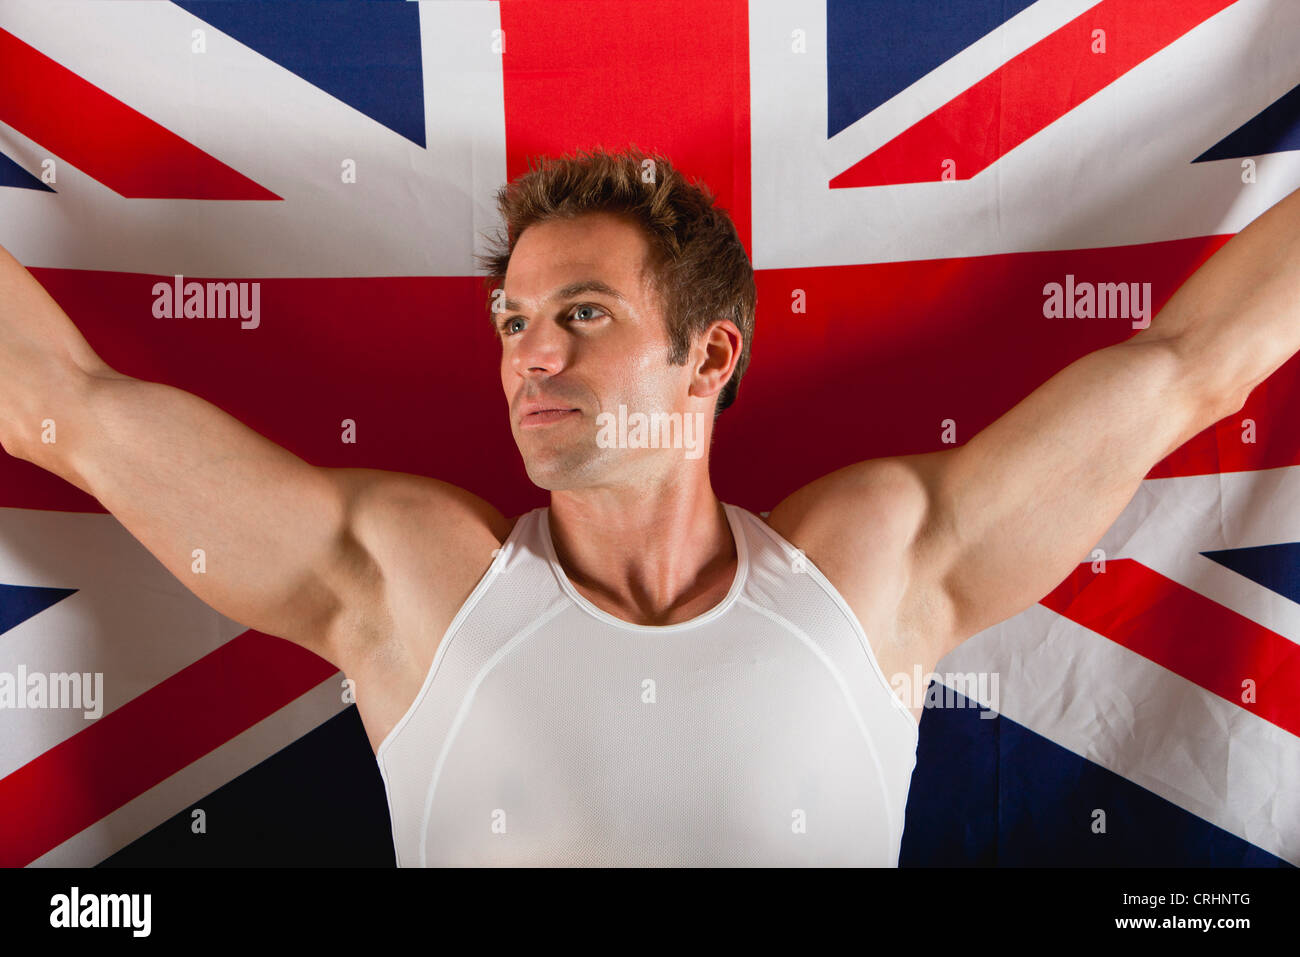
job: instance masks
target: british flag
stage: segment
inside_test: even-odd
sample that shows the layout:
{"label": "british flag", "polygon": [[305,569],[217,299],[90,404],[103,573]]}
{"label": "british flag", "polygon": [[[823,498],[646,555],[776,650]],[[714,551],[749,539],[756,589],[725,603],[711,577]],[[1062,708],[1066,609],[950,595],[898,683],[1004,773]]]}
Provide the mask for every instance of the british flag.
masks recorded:
{"label": "british flag", "polygon": [[[759,307],[753,364],[713,446],[712,476],[720,498],[761,512],[804,483],[855,460],[942,449],[944,421],[966,441],[1074,358],[1132,335],[1132,316],[1050,318],[1043,299],[1051,284],[1122,284],[1148,290],[1151,314],[1231,236],[1300,184],[1300,5],[1284,0],[970,0],[931,5],[895,0],[732,0],[271,3],[6,0],[0,7],[0,242],[31,270],[113,368],[199,394],[316,465],[386,468],[435,476],[472,490],[512,515],[546,502],[525,476],[509,432],[474,257],[497,224],[492,193],[536,156],[601,145],[657,150],[709,185],[733,216],[757,269]],[[938,664],[938,675],[997,674],[997,695],[947,696],[923,718],[901,864],[1298,864],[1300,855],[1300,365],[1293,359],[1253,392],[1245,407],[1159,462],[1086,563],[1036,606],[972,638]],[[90,496],[23,461],[0,457],[0,863],[9,866],[182,862],[392,863],[382,786],[341,673],[296,645],[248,630],[204,606]],[[158,316],[154,286],[189,280],[259,282],[260,322]],[[75,707],[54,707],[51,683],[34,698],[32,676],[102,675]],[[341,421],[354,422],[357,442],[339,443]],[[190,826],[201,808],[210,833]]]}

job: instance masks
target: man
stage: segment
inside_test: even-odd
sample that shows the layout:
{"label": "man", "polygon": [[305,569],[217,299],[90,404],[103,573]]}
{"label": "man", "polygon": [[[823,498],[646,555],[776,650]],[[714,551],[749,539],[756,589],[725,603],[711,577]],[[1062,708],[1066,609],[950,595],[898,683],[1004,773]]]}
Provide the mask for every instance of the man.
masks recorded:
{"label": "man", "polygon": [[[358,708],[385,779],[399,864],[896,864],[920,712],[893,694],[887,676],[929,670],[959,642],[1039,601],[1084,559],[1156,463],[1199,431],[1241,408],[1250,391],[1300,348],[1300,191],[1248,226],[1187,281],[1146,330],[1070,365],[963,446],[939,452],[866,461],[820,478],[774,506],[765,520],[714,497],[706,455],[714,418],[733,401],[749,359],[755,300],[752,270],[728,218],[662,156],[586,154],[544,163],[499,192],[506,233],[487,263],[511,428],[532,481],[551,492],[550,505],[510,520],[473,494],[427,477],[371,470],[314,468],[193,395],[109,369],[28,273],[6,253],[0,261],[0,441],[8,452],[44,467],[95,496],[198,597],[240,624],[302,644],[356,680]],[[670,424],[656,434],[625,441],[625,422]],[[206,549],[207,573],[190,571],[193,548]],[[57,423],[56,443],[39,440],[47,419]]]}

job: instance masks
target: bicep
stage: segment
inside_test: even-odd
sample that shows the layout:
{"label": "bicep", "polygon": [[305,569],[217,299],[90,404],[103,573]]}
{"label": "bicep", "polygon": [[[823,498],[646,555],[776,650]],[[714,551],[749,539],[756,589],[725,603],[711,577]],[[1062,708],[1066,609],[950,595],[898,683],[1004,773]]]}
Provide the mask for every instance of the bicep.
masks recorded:
{"label": "bicep", "polygon": [[1215,420],[1184,375],[1176,353],[1164,340],[1140,337],[1088,354],[1065,368],[963,446],[914,459],[919,481],[927,488],[928,513],[916,541],[910,607],[938,609],[933,624],[945,651],[966,638],[1022,611],[1054,589],[1089,553],[1134,495],[1148,471],[1164,457]]}
{"label": "bicep", "polygon": [[84,402],[70,407],[59,425],[58,472],[97,498],[179,581],[214,610],[250,628],[294,641],[334,661],[325,638],[353,583],[374,576],[368,556],[349,530],[347,491],[329,470],[314,467],[199,397],[167,385],[117,376],[95,380]]}

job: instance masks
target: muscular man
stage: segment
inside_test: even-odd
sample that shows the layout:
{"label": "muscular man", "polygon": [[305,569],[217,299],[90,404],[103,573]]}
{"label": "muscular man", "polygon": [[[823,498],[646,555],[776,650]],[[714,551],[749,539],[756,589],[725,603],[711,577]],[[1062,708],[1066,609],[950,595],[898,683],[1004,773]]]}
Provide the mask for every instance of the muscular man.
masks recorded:
{"label": "muscular man", "polygon": [[[196,396],[108,368],[28,272],[0,249],[0,440],[7,452],[42,466],[98,498],[176,577],[222,615],[310,648],[356,680],[358,709],[385,779],[399,864],[896,864],[920,712],[894,695],[886,676],[933,668],[956,644],[1039,601],[1086,557],[1156,463],[1199,431],[1241,408],[1250,391],[1300,348],[1300,191],[1238,234],[1179,290],[1146,330],[1070,364],[961,448],[861,462],[818,479],[774,506],[766,520],[714,497],[706,454],[715,415],[732,402],[748,361],[755,302],[752,270],[729,219],[660,156],[647,183],[641,155],[595,153],[545,163],[498,194],[506,232],[488,270],[500,286],[491,301],[510,425],[531,480],[551,492],[550,505],[510,520],[469,492],[421,475],[312,467]],[[641,413],[682,426],[660,443],[609,442],[609,424]],[[190,573],[194,542],[207,548],[208,574]],[[44,419],[57,421],[58,443],[39,441]],[[698,423],[703,445],[690,455],[688,423]]]}

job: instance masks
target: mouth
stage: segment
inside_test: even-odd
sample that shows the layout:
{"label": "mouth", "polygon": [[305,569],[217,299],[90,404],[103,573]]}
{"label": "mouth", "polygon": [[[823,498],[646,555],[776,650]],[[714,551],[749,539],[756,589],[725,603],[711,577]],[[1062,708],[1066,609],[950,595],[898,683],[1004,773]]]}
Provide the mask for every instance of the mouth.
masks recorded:
{"label": "mouth", "polygon": [[580,414],[578,409],[556,408],[552,409],[540,410],[522,416],[520,420],[520,427],[525,429],[536,428],[567,420],[572,416]]}

